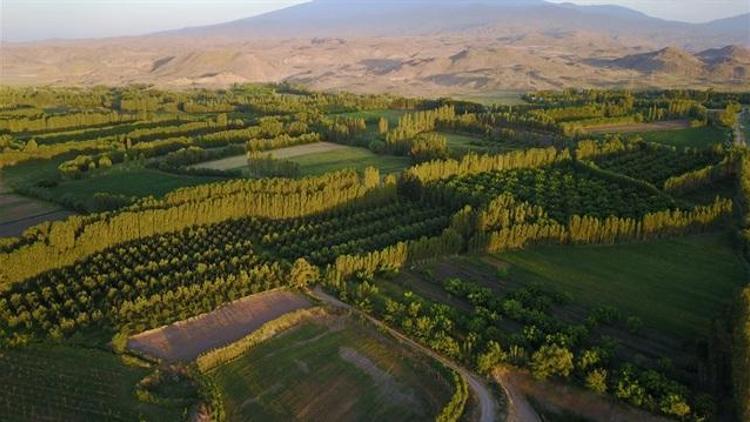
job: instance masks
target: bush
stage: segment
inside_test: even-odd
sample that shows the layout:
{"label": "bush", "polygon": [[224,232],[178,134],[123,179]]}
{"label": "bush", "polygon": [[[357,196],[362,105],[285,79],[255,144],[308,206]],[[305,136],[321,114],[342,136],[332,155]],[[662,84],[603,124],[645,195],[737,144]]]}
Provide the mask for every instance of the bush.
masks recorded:
{"label": "bush", "polygon": [[588,373],[585,379],[585,386],[589,389],[597,393],[602,394],[606,392],[607,388],[607,371],[603,369],[594,369]]}
{"label": "bush", "polygon": [[573,360],[573,353],[566,348],[553,344],[543,346],[532,355],[531,364],[531,371],[533,376],[538,379],[546,379],[552,376],[556,376],[567,377],[572,371],[574,367]]}

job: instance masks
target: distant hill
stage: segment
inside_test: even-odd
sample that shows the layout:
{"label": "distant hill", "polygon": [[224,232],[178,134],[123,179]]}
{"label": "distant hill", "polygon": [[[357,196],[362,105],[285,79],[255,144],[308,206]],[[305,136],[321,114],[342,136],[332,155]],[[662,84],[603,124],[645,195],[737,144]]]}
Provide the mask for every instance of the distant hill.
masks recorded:
{"label": "distant hill", "polygon": [[713,80],[729,80],[750,83],[750,50],[740,46],[732,45],[721,48],[709,49],[695,54],[673,47],[669,47],[656,51],[638,54],[633,54],[603,63],[611,66],[629,69],[651,74],[656,73],[661,73]]}
{"label": "distant hill", "polygon": [[392,0],[317,0],[265,14],[222,24],[163,32],[145,36],[89,40],[4,44],[0,64],[0,83],[77,85],[147,83],[166,87],[225,86],[233,83],[290,81],[325,90],[350,90],[360,92],[389,92],[429,96],[513,90],[557,89],[568,87],[713,87],[721,89],[748,89],[747,48],[750,44],[750,14],[703,24],[664,21],[624,7],[556,4],[540,0],[489,1],[485,0]]}
{"label": "distant hill", "polygon": [[515,0],[499,1],[477,0],[410,0],[388,1],[358,0],[317,0],[283,9],[262,15],[220,24],[165,32],[160,35],[181,37],[190,36],[248,38],[279,38],[404,36],[477,33],[501,35],[525,33],[548,30],[561,31],[588,31],[604,33],[611,36],[654,43],[661,46],[675,45],[694,50],[731,44],[750,44],[750,14],[703,24],[694,24],[662,20],[621,6],[583,6],[570,3],[557,4],[539,0]]}

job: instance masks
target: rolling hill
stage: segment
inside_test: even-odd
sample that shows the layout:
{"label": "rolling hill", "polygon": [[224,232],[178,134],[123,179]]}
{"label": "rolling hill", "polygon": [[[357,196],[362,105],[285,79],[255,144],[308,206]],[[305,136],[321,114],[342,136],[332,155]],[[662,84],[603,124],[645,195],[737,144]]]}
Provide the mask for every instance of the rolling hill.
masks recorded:
{"label": "rolling hill", "polygon": [[0,72],[4,84],[53,84],[64,85],[148,83],[166,87],[225,86],[233,83],[293,81],[318,89],[343,89],[360,92],[394,91],[414,95],[436,95],[511,90],[553,89],[571,86],[588,87],[675,87],[708,86],[726,89],[740,89],[748,85],[747,47],[750,43],[750,14],[703,24],[663,21],[623,7],[555,4],[540,0],[489,1],[485,0],[394,1],[378,2],[367,0],[317,0],[262,15],[211,26],[188,28],[135,37],[88,40],[3,44]]}

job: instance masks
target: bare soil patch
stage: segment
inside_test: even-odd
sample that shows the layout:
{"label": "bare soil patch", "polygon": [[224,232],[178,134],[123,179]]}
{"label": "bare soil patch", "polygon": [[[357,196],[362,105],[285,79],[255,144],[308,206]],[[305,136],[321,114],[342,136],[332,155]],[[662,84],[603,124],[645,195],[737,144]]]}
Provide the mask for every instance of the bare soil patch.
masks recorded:
{"label": "bare soil patch", "polygon": [[328,152],[338,150],[351,148],[347,146],[328,142],[318,142],[316,143],[301,145],[278,149],[269,151],[273,158],[280,159],[287,159],[311,154]]}
{"label": "bare soil patch", "polygon": [[599,395],[572,385],[549,381],[536,381],[526,372],[508,369],[503,369],[495,372],[494,377],[521,400],[515,404],[523,404],[515,416],[517,421],[538,420],[533,417],[536,413],[528,404],[525,399],[529,396],[548,411],[555,413],[565,410],[569,410],[589,420],[619,422],[633,421],[654,422],[663,422],[668,420],[619,402],[610,397]]}
{"label": "bare soil patch", "polygon": [[187,168],[200,169],[223,170],[230,170],[239,168],[247,165],[247,156],[244,154],[235,156],[212,161],[205,162],[192,165]]}
{"label": "bare soil patch", "polygon": [[586,132],[593,134],[612,133],[624,133],[643,132],[660,131],[682,129],[689,128],[690,124],[688,120],[674,120],[672,121],[663,121],[647,123],[639,123],[619,124],[596,126],[586,128]]}
{"label": "bare soil patch", "polygon": [[[287,159],[312,154],[328,152],[348,148],[347,146],[328,142],[318,142],[310,144],[300,145],[267,151],[274,159]],[[197,168],[217,170],[229,170],[241,168],[247,166],[247,157],[245,154],[202,163],[189,166],[189,168]]]}
{"label": "bare soil patch", "polygon": [[236,341],[268,322],[294,310],[311,307],[310,301],[302,295],[286,290],[276,290],[250,296],[228,304],[212,312],[145,332],[132,337],[128,340],[128,347],[133,350],[169,361],[191,361],[204,352]]}

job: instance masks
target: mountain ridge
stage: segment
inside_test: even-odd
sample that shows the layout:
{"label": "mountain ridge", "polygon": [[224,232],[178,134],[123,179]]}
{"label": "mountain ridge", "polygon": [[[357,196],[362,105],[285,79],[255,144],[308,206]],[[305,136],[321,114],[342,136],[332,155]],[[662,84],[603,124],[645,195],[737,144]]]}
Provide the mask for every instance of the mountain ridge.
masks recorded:
{"label": "mountain ridge", "polygon": [[4,84],[111,85],[142,83],[172,88],[229,86],[233,83],[289,81],[322,90],[348,90],[358,92],[393,92],[424,96],[460,94],[504,90],[560,89],[568,87],[691,88],[745,89],[749,87],[746,49],[750,44],[750,27],[735,30],[750,14],[706,24],[692,24],[660,20],[626,8],[614,6],[581,6],[549,3],[542,0],[516,0],[512,4],[475,0],[441,0],[426,7],[424,2],[410,1],[375,3],[370,1],[318,0],[254,17],[211,26],[164,32],[151,35],[93,40],[42,42],[30,44],[4,44],[0,72]]}

